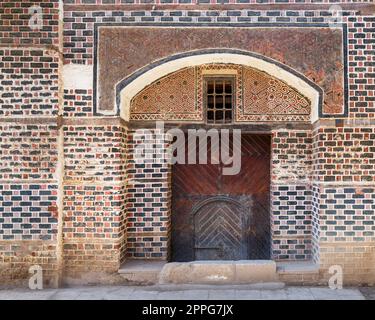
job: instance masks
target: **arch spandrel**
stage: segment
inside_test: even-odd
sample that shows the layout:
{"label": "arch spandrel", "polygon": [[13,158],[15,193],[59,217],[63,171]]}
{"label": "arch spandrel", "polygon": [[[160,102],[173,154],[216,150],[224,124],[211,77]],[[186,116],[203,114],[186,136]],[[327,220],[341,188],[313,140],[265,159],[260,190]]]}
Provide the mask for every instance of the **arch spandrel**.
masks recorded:
{"label": "arch spandrel", "polygon": [[[116,88],[117,96],[117,102],[121,117],[127,121],[132,119],[147,120],[159,119],[172,121],[183,120],[200,122],[202,118],[198,117],[195,112],[186,117],[185,112],[179,116],[173,116],[171,112],[165,114],[164,119],[160,114],[152,115],[147,119],[143,118],[137,113],[131,112],[131,105],[137,95],[144,90],[150,90],[151,86],[158,81],[167,77],[174,77],[176,72],[191,68],[196,71],[198,67],[206,65],[225,65],[240,66],[246,70],[252,70],[265,73],[270,77],[276,80],[276,84],[280,84],[279,88],[289,90],[289,100],[294,94],[294,98],[300,102],[297,107],[292,107],[295,117],[286,117],[286,114],[290,115],[287,106],[291,104],[279,103],[276,108],[271,108],[272,103],[268,103],[268,113],[260,112],[261,113],[254,112],[245,100],[242,111],[236,116],[236,121],[240,122],[263,121],[308,121],[315,122],[319,117],[319,109],[321,106],[323,93],[321,89],[305,77],[294,70],[275,61],[252,53],[229,49],[218,52],[204,53],[196,52],[186,53],[167,58],[141,69],[119,83]],[[309,114],[306,114],[306,108],[300,108],[301,105],[306,105],[304,99],[310,102],[310,109]],[[268,96],[268,100],[272,98]]]}
{"label": "arch spandrel", "polygon": [[235,77],[235,122],[269,121],[310,121],[311,113],[311,104],[310,100],[284,82],[264,72],[250,67],[231,64],[206,64],[198,66],[184,68],[155,81],[135,95],[131,101],[130,112],[130,120],[152,120],[200,122],[204,120],[204,94],[203,79],[205,75],[222,75],[229,74]]}

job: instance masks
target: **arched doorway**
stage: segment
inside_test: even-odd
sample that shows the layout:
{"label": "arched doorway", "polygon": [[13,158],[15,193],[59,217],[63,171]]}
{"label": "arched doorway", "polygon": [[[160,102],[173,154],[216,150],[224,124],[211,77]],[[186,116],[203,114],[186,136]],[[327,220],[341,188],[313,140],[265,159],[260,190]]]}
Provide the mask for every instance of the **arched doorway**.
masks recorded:
{"label": "arched doorway", "polygon": [[[273,234],[270,225],[274,213],[269,205],[272,181],[270,172],[271,146],[271,135],[274,128],[286,128],[288,121],[300,123],[304,125],[309,124],[317,108],[316,102],[319,98],[319,92],[305,83],[301,91],[311,90],[309,96],[316,100],[312,101],[288,83],[256,68],[234,63],[209,63],[182,68],[159,78],[148,84],[138,82],[139,78],[135,78],[122,88],[118,97],[123,116],[127,116],[130,126],[151,128],[155,128],[155,121],[161,120],[171,127],[203,129],[215,128],[240,129],[250,139],[264,139],[267,148],[263,148],[259,162],[265,167],[255,170],[246,181],[246,174],[237,175],[229,184],[229,191],[218,188],[209,193],[198,194],[217,199],[221,197],[239,197],[242,207],[250,208],[247,219],[254,226],[243,225],[237,234],[249,234],[244,237],[239,237],[241,243],[247,242],[246,255],[223,256],[220,252],[212,256],[195,252],[194,247],[201,244],[195,242],[194,221],[192,217],[193,208],[206,199],[202,198],[188,204],[189,194],[185,193],[182,197],[182,213],[178,217],[174,215],[177,211],[173,201],[179,197],[176,191],[175,179],[177,166],[162,166],[163,171],[173,173],[168,177],[164,176],[151,182],[162,183],[168,190],[168,194],[160,200],[164,210],[156,212],[152,207],[146,214],[148,219],[139,220],[143,213],[138,203],[131,208],[138,215],[127,216],[136,223],[144,223],[144,239],[132,230],[131,240],[137,254],[130,253],[129,257],[157,257],[177,261],[190,261],[196,259],[233,259],[270,259],[270,250],[274,250]],[[233,114],[229,122],[217,123],[209,123],[205,78],[212,76],[219,78],[233,78]],[[146,222],[158,220],[154,225],[159,227],[159,232],[152,237]],[[247,198],[253,199],[262,190],[259,201],[251,202],[244,205],[241,201]],[[262,183],[249,190],[251,182],[257,180],[257,174],[261,177]],[[178,258],[175,254],[178,246],[187,250]],[[217,181],[229,180],[214,174],[211,178]],[[249,161],[247,174],[255,167],[253,161]],[[158,191],[157,186],[153,189],[143,185],[140,180],[141,188]],[[223,241],[219,242],[220,251],[226,251]],[[213,205],[221,215],[225,213],[218,205]],[[232,205],[226,208],[232,211],[238,211],[238,207]],[[250,216],[265,211],[262,217],[255,218]],[[185,169],[193,175],[194,171],[188,164]],[[244,186],[232,194],[233,186]],[[206,171],[204,166],[196,170],[199,177],[199,170]],[[258,226],[262,226],[263,231],[255,232]],[[145,169],[140,167],[139,170],[144,172],[155,169]],[[158,238],[158,243],[146,242],[151,240]],[[148,214],[159,218],[148,218]],[[221,203],[222,208],[229,203]],[[180,243],[176,243],[174,239],[179,239]],[[238,245],[237,252],[242,252]],[[140,91],[134,92],[136,86]],[[152,246],[160,248],[156,251]],[[244,155],[243,163],[247,162]],[[277,244],[279,248],[283,244]]]}

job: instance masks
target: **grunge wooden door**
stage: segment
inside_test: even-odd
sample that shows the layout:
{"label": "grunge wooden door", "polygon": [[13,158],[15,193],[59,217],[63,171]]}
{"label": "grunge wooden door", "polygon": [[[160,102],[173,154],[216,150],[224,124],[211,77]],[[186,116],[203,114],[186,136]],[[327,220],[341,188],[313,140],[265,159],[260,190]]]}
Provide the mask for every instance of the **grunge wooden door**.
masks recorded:
{"label": "grunge wooden door", "polygon": [[270,136],[263,135],[241,134],[241,171],[235,175],[223,175],[223,165],[210,163],[204,164],[174,164],[172,171],[172,222],[171,261],[215,260],[270,259],[270,207],[269,203],[270,185],[270,151],[271,145]]}

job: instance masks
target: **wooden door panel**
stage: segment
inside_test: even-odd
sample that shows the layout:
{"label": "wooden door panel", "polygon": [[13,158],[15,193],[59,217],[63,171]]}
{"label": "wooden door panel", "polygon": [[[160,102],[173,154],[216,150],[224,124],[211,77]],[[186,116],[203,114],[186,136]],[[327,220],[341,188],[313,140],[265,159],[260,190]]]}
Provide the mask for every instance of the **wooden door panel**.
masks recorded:
{"label": "wooden door panel", "polygon": [[194,226],[188,212],[191,212],[193,208],[193,203],[197,200],[193,199],[180,197],[179,200],[173,199],[172,214],[171,225],[172,223],[171,244],[171,261],[178,261],[182,262],[187,261],[191,261],[195,260],[194,253]]}
{"label": "wooden door panel", "polygon": [[172,261],[211,260],[268,259],[270,255],[270,213],[269,204],[270,182],[270,136],[262,135],[242,135],[241,139],[241,170],[239,174],[231,176],[222,174],[222,165],[204,164],[191,165],[187,164],[177,164],[173,166],[172,175]]}
{"label": "wooden door panel", "polygon": [[217,194],[219,191],[219,185],[220,167],[217,165],[209,165],[211,164],[203,165],[196,164],[188,165],[183,165],[175,164],[173,170],[173,189],[174,187],[173,193],[175,197],[183,197],[195,195],[208,195]]}
{"label": "wooden door panel", "polygon": [[245,235],[246,225],[245,213],[243,208],[229,199],[221,199],[216,197],[211,198],[209,202],[201,206],[194,214],[195,260],[233,260],[248,259],[247,243]]}
{"label": "wooden door panel", "polygon": [[252,200],[251,213],[250,224],[249,228],[251,236],[249,238],[249,259],[269,259],[271,252],[271,242],[270,223],[269,200],[269,194],[262,193],[262,194],[257,193],[253,195]]}
{"label": "wooden door panel", "polygon": [[239,174],[235,175],[223,175],[221,178],[221,190],[222,194],[240,195],[261,194],[269,192],[270,170],[270,139],[266,136],[243,135],[241,137],[241,168]]}

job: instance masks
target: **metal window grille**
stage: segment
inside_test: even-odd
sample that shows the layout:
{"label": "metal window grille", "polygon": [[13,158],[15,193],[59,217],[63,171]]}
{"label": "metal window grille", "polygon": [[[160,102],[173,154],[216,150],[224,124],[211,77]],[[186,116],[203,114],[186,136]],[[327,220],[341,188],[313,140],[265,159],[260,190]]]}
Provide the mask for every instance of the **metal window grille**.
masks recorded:
{"label": "metal window grille", "polygon": [[234,95],[234,91],[233,84],[234,82],[232,78],[214,77],[216,78],[205,78],[205,87],[206,115],[206,119],[207,123],[220,124],[231,123],[233,119],[233,107],[234,103],[233,99]]}

